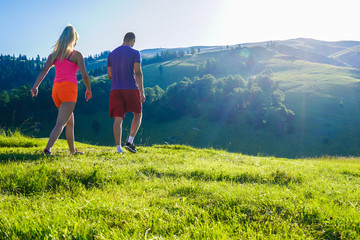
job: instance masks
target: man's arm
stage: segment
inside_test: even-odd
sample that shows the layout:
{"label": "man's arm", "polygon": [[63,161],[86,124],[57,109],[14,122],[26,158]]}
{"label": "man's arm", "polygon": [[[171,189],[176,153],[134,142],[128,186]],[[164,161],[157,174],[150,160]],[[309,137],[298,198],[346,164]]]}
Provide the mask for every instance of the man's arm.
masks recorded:
{"label": "man's arm", "polygon": [[108,78],[111,80],[112,79],[111,72],[111,67],[107,67]]}
{"label": "man's arm", "polygon": [[139,87],[139,88],[141,95],[141,102],[145,102],[145,96],[143,84],[143,76],[141,68],[141,63],[135,62],[134,64],[134,68],[136,80]]}

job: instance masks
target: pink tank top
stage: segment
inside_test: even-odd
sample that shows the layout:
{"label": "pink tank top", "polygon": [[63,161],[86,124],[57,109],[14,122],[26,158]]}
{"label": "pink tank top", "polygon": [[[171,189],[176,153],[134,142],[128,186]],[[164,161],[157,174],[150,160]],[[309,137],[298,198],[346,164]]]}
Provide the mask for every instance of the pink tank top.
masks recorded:
{"label": "pink tank top", "polygon": [[73,51],[66,60],[65,58],[62,62],[60,58],[59,58],[55,61],[54,66],[55,64],[55,77],[54,82],[62,82],[66,81],[75,83],[76,85],[77,83],[77,81],[76,74],[79,69],[79,68],[76,63],[69,61],[70,58],[73,53]]}

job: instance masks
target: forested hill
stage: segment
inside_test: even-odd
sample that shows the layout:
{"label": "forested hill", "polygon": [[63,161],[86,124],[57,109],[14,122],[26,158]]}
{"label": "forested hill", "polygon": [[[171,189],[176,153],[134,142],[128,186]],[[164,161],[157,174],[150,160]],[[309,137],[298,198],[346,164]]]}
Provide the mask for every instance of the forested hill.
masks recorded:
{"label": "forested hill", "polygon": [[[193,47],[186,49],[155,49],[143,51],[143,70],[147,99],[144,105],[144,121],[139,133],[138,144],[149,145],[156,143],[165,143],[186,144],[198,147],[213,147],[251,154],[266,154],[289,157],[323,155],[360,155],[360,127],[360,113],[357,108],[360,103],[360,91],[358,63],[360,43],[355,41],[327,42],[310,39],[293,39],[285,41],[272,41],[213,47]],[[29,125],[30,133],[35,136],[47,137],[57,113],[51,100],[51,88],[54,69],[51,70],[48,77],[41,86],[38,98],[34,99],[29,96],[29,89],[44,63],[44,59],[28,59],[24,56],[1,56],[0,67],[1,84],[0,99],[1,112],[0,119],[0,127]],[[86,58],[85,62],[92,82],[94,98],[88,104],[83,100],[84,84],[79,84],[79,96],[75,114],[81,123],[77,128],[77,136],[79,140],[102,145],[112,145],[111,119],[107,117],[108,100],[110,85],[106,72],[106,61],[109,51],[100,54]]]}
{"label": "forested hill", "polygon": [[[180,48],[166,49],[162,48],[154,49],[146,49],[141,51],[143,59],[142,65],[144,66],[155,63],[159,63],[200,53],[207,53],[212,56],[214,52],[218,52],[245,47],[263,47],[263,49],[271,49],[277,53],[287,56],[312,62],[322,63],[339,66],[346,66],[355,67],[359,66],[360,58],[360,42],[354,41],[350,41],[328,42],[311,39],[300,38],[283,41],[272,41],[222,46],[197,46],[185,48]],[[2,90],[9,90],[33,83],[41,69],[45,65],[46,58],[41,58],[39,55],[35,58],[29,58],[25,55],[14,56],[0,54],[0,85]],[[106,51],[93,55],[85,58],[86,67],[90,75],[96,77],[106,73],[106,63],[107,57],[110,51]],[[54,71],[50,71],[47,79],[52,79],[54,75]],[[266,51],[262,51],[260,58],[266,57]],[[206,65],[206,62],[199,62],[197,66],[204,67],[200,64]]]}

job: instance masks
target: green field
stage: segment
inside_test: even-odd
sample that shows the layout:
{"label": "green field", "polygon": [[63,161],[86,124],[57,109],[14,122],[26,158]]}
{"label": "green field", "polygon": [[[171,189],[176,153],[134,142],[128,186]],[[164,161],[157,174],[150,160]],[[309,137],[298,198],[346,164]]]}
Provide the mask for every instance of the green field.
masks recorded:
{"label": "green field", "polygon": [[276,57],[267,62],[267,67],[271,68],[275,71],[274,80],[278,81],[286,96],[286,105],[295,112],[296,116],[295,121],[296,130],[293,137],[298,147],[293,149],[296,152],[311,152],[312,156],[325,154],[332,155],[359,155],[360,133],[358,126],[360,122],[360,118],[359,105],[360,101],[359,90],[359,75],[356,69],[309,62],[299,60],[295,61],[288,61],[284,60],[280,57]]}
{"label": "green field", "polygon": [[[296,114],[290,130],[283,134],[277,134],[274,126],[259,127],[246,121],[246,114],[230,122],[227,116],[218,115],[219,121],[211,121],[203,110],[210,105],[199,106],[200,112],[196,118],[191,114],[172,120],[159,122],[145,115],[135,143],[148,146],[167,143],[193,146],[200,148],[212,148],[245,154],[295,158],[325,156],[360,156],[360,150],[360,77],[359,70],[349,66],[355,66],[354,57],[358,48],[357,42],[325,42],[308,39],[295,39],[268,46],[264,43],[237,46],[204,52],[198,52],[166,61],[143,66],[144,83],[145,87],[159,86],[164,90],[188,77],[192,82],[206,74],[211,74],[218,80],[227,76],[240,74],[246,80],[269,68],[273,71],[272,80],[278,83],[285,96],[284,103],[287,109],[291,110]],[[90,78],[95,83],[99,83],[100,89],[94,87],[93,91],[95,97],[83,106],[84,112],[79,104],[75,109],[75,134],[77,141],[103,146],[113,146],[112,122],[107,113],[108,94],[104,94],[111,86],[106,74]],[[29,117],[28,126],[24,124],[19,128],[24,132],[35,137],[48,137],[55,123],[55,119],[33,119],[31,110],[21,115]],[[21,122],[11,123],[11,111],[1,116],[6,122],[1,127],[18,129]],[[89,63],[88,70],[106,66],[106,58],[100,58]],[[124,140],[128,135],[131,117],[127,115],[124,127]],[[33,131],[32,125],[37,121],[42,124],[39,132]],[[96,132],[91,128],[94,121],[100,122],[100,131]],[[254,58],[254,66],[248,69],[247,62],[250,56]],[[208,62],[213,62],[213,67],[207,68]],[[151,110],[145,106],[148,115]],[[223,102],[225,108],[228,102]],[[158,70],[161,64],[162,71]],[[79,99],[84,97],[80,94]]]}
{"label": "green field", "polygon": [[[269,49],[258,47],[240,48],[186,55],[182,58],[149,65],[143,67],[145,87],[151,87],[158,85],[164,89],[171,84],[181,81],[186,77],[193,79],[197,76],[201,76],[202,71],[197,71],[198,66],[204,66],[209,58],[214,58],[217,63],[216,69],[211,73],[218,78],[232,74],[240,74],[245,77],[259,72],[265,69],[273,69],[273,80],[279,83],[280,88],[286,95],[285,105],[295,112],[294,131],[279,138],[269,128],[259,129],[250,128],[243,120],[231,125],[225,122],[210,122],[204,117],[197,118],[187,117],[164,123],[158,123],[154,120],[145,118],[137,138],[138,144],[152,145],[167,142],[205,148],[211,147],[254,155],[262,154],[283,157],[303,157],[329,155],[336,156],[356,156],[360,154],[360,116],[359,73],[357,69],[320,63],[311,58],[304,60]],[[94,115],[87,115],[77,114],[75,109],[77,139],[82,142],[106,146],[113,145],[112,128],[112,120],[108,118],[107,108]],[[244,67],[246,58],[250,54],[254,55],[256,62],[254,69],[250,72]],[[101,132],[97,135],[90,129],[93,118],[101,122]],[[44,127],[41,134],[35,132],[35,136],[47,137],[53,126]],[[163,67],[163,74],[158,71],[161,63]],[[106,76],[101,76],[96,79],[106,79]],[[129,124],[124,124],[126,132]]]}
{"label": "green field", "polygon": [[126,153],[120,156],[111,148],[77,143],[77,147],[85,151],[86,155],[70,156],[64,140],[58,141],[53,148],[55,156],[45,157],[40,154],[47,140],[24,137],[20,134],[2,131],[0,138],[0,239],[7,239],[358,239],[360,235],[359,189],[360,181],[360,162],[358,158],[327,157],[306,159],[292,159],[243,155],[210,149],[198,149],[181,145],[154,145],[150,147],[139,147],[138,154]]}

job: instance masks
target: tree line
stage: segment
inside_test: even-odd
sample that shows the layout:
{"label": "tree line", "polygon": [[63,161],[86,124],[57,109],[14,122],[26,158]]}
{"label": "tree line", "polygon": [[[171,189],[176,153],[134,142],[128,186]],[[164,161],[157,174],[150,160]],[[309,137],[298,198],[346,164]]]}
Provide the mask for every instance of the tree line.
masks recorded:
{"label": "tree line", "polygon": [[[172,84],[164,90],[157,86],[150,88],[144,88],[147,99],[143,106],[145,119],[154,119],[159,123],[171,121],[185,116],[200,117],[209,122],[217,122],[222,121],[228,124],[244,124],[255,129],[266,128],[278,136],[293,132],[294,112],[285,106],[285,95],[279,88],[278,83],[273,81],[271,69],[245,80],[241,75],[230,75],[226,77],[216,78],[209,74],[191,79],[185,77],[183,81]],[[53,105],[51,98],[51,84],[41,84],[37,98],[31,98],[29,91],[31,86],[29,85],[7,91],[0,92],[0,102],[1,112],[0,123],[2,127],[7,123],[20,124],[29,119],[36,122],[51,121],[56,117],[57,110]],[[92,82],[93,98],[87,104],[83,98],[85,87],[80,81],[79,86],[78,101],[75,111],[84,114],[93,114],[99,111],[107,111],[111,81],[106,78],[94,81],[93,77],[90,77]]]}
{"label": "tree line", "polygon": [[146,88],[147,103],[144,107],[144,118],[153,118],[160,122],[164,122],[174,120],[189,115],[196,118],[201,117],[211,122],[217,122],[222,121],[228,124],[236,124],[240,122],[256,129],[263,128],[267,128],[278,136],[288,133],[292,133],[294,129],[293,124],[295,113],[284,105],[285,95],[279,88],[278,83],[272,80],[272,71],[268,69],[257,75],[253,76],[246,80],[240,75],[230,75],[226,77],[216,78],[210,74],[192,79],[186,78],[182,81],[171,85],[164,92],[160,87]]}
{"label": "tree line", "polygon": [[[144,118],[152,118],[159,122],[171,121],[187,115],[204,118],[209,121],[225,121],[230,124],[242,121],[251,126],[258,128],[268,127],[272,129],[279,135],[292,131],[292,122],[295,114],[284,105],[285,95],[279,88],[278,84],[272,80],[272,70],[267,70],[255,76],[251,76],[246,81],[241,75],[232,75],[220,78],[216,78],[210,74],[216,71],[216,60],[211,57],[199,71],[207,74],[200,78],[196,77],[192,79],[186,78],[182,81],[173,84],[166,89],[162,89],[157,86],[145,89],[147,100],[144,104]],[[37,121],[50,121],[57,115],[57,110],[53,105],[51,98],[52,84],[55,72],[53,67],[48,75],[41,85],[38,98],[32,98],[29,93],[30,88],[47,60],[39,57],[35,59],[29,59],[25,56],[19,55],[19,57],[0,55],[0,62],[0,106],[1,110],[0,119],[0,124],[3,125],[10,122],[14,124],[30,119]],[[108,99],[111,81],[105,77],[95,81],[93,77],[97,75],[97,67],[89,71],[94,96],[89,105],[83,98],[79,97],[76,110],[85,114],[90,114],[100,110],[107,111],[108,107]],[[154,57],[153,61],[179,56],[179,52],[167,50]],[[87,60],[87,64],[100,58],[106,58],[109,52],[104,52]],[[84,85],[79,83],[79,96],[83,95],[85,91]],[[105,72],[106,67],[103,66]]]}
{"label": "tree line", "polygon": [[182,57],[185,55],[185,51],[181,49],[182,50],[175,51],[177,50],[173,50],[167,49],[168,50],[163,50],[159,53],[161,54],[157,53],[155,56],[149,57],[143,57],[142,62],[142,64],[143,66],[151,64],[156,63],[167,61],[172,59]]}
{"label": "tree line", "polygon": [[[39,54],[36,59],[29,59],[24,55],[19,55],[18,57],[7,55],[0,55],[0,82],[1,90],[9,90],[14,88],[18,88],[24,85],[26,85],[34,82],[37,76],[40,72],[44,65],[46,60],[46,58],[40,59]],[[47,79],[53,79],[55,75],[55,71],[52,69],[48,74]]]}
{"label": "tree line", "polygon": [[[105,64],[101,64],[98,66],[96,66],[96,62],[99,60],[107,59],[107,58],[110,53],[110,51],[106,51],[99,54],[85,58],[85,64],[87,68],[89,71],[89,75],[96,77],[107,73],[107,67],[105,62]],[[177,51],[168,49],[169,50],[163,50],[155,55],[150,57],[142,57],[142,66],[145,66],[150,64],[162,62],[177,58],[183,57],[185,55],[185,51],[181,49]],[[97,67],[92,67],[90,66],[94,65]]]}

